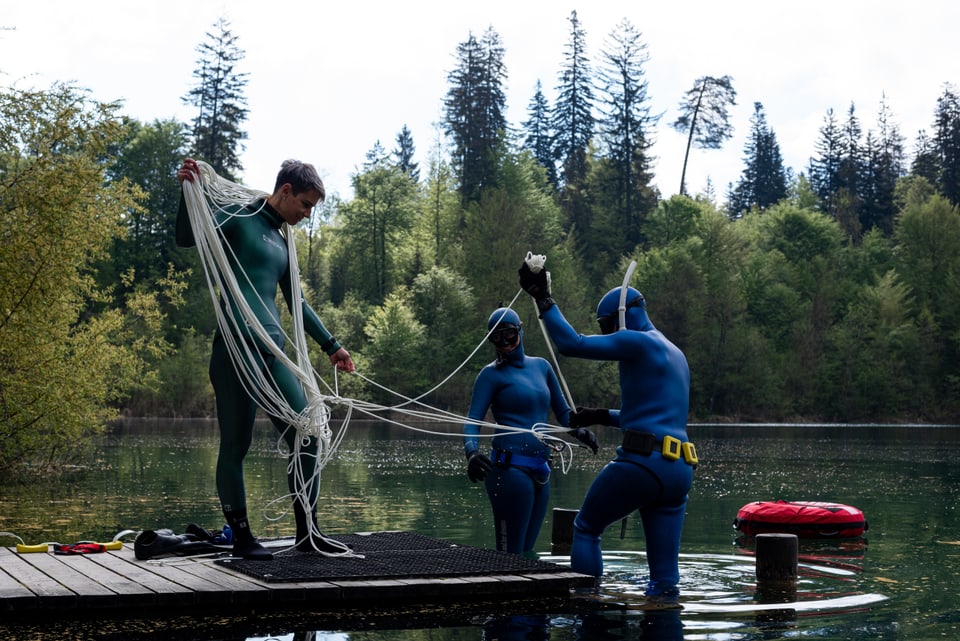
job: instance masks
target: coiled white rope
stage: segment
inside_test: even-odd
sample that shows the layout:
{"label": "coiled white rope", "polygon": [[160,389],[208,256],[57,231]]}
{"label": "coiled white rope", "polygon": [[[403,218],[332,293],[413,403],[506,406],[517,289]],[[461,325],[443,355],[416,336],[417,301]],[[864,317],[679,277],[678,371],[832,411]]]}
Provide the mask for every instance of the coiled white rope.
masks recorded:
{"label": "coiled white rope", "polygon": [[[307,349],[302,307],[303,301],[294,234],[285,224],[280,228],[288,249],[293,337],[286,337],[294,353],[295,361],[276,345],[261,323],[250,304],[268,307],[264,300],[248,301],[239,288],[238,276],[250,282],[249,276],[224,237],[216,218],[257,215],[264,204],[255,209],[241,208],[266,199],[268,194],[239,185],[217,175],[207,163],[198,160],[200,175],[197,181],[184,180],[182,184],[188,214],[222,337],[228,350],[234,368],[245,390],[264,411],[297,430],[288,470],[294,475],[297,494],[294,498],[308,515],[316,510],[316,500],[309,497],[319,489],[321,469],[330,459],[343,434],[335,442],[329,425],[330,411],[326,398],[321,392]],[[257,365],[263,360],[255,346],[239,337],[249,333],[256,337],[264,348],[296,377],[308,401],[302,411],[295,411],[280,391],[269,369]],[[317,452],[316,457],[302,456],[302,450],[312,442],[316,438]],[[343,549],[341,554],[351,554],[347,547],[333,541]],[[325,538],[314,526],[313,537]],[[222,296],[227,300],[221,305],[218,299]],[[303,465],[312,457],[313,465]],[[216,207],[217,217],[210,207]],[[240,314],[234,314],[234,305]]]}

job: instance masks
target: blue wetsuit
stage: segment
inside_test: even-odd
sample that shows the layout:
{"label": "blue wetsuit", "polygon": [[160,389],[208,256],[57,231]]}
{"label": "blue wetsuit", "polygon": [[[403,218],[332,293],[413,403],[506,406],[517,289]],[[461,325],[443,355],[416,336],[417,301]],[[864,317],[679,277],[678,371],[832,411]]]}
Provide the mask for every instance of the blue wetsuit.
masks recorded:
{"label": "blue wetsuit", "polygon": [[[488,410],[492,410],[494,420],[501,425],[524,428],[529,431],[521,432],[498,429],[493,439],[491,457],[494,466],[486,476],[485,485],[494,512],[496,549],[518,554],[532,553],[546,514],[550,493],[549,483],[551,450],[530,431],[537,423],[548,424],[551,409],[561,425],[568,426],[570,408],[563,394],[557,377],[549,362],[542,358],[525,356],[521,333],[519,344],[509,353],[498,353],[498,359],[484,367],[476,377],[467,418],[483,422]],[[468,421],[464,426],[464,450],[468,456],[479,449],[480,425]]]}
{"label": "blue wetsuit", "polygon": [[[602,575],[601,535],[609,525],[639,510],[643,523],[650,577],[646,593],[651,596],[678,596],[679,569],[678,554],[687,497],[693,478],[693,466],[683,459],[667,460],[656,446],[649,454],[634,453],[618,446],[615,458],[602,469],[589,489],[574,523],[574,539],[571,551],[571,569],[598,577]],[[626,309],[626,330],[600,335],[582,335],[573,330],[555,303],[541,314],[551,338],[561,354],[589,359],[619,361],[621,408],[610,412],[611,424],[624,430],[650,433],[659,441],[668,436],[687,443],[686,423],[688,411],[690,375],[686,359],[682,352],[652,325],[642,304]],[[614,298],[620,293],[618,287],[604,298]],[[639,300],[640,293],[631,288],[629,292]]]}

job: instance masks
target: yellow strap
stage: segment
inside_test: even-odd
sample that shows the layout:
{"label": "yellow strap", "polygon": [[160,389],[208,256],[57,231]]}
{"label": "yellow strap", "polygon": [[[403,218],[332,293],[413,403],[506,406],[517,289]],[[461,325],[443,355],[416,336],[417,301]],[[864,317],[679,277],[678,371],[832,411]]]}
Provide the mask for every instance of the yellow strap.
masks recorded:
{"label": "yellow strap", "polygon": [[663,437],[662,444],[661,453],[664,459],[671,461],[674,461],[679,459],[681,455],[681,441],[674,437],[668,435]]}

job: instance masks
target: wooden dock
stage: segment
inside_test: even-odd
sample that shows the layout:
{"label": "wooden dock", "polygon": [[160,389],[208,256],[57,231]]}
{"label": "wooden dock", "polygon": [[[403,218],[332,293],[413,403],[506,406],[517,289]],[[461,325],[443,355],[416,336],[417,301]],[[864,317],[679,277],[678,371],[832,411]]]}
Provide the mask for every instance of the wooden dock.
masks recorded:
{"label": "wooden dock", "polygon": [[275,561],[257,562],[205,557],[173,557],[144,561],[135,558],[133,543],[125,543],[122,550],[80,555],[60,555],[49,552],[20,554],[13,548],[0,548],[0,611],[4,619],[85,616],[93,612],[145,617],[190,613],[211,614],[296,607],[314,612],[342,611],[372,606],[395,609],[414,604],[418,608],[476,602],[569,599],[572,588],[593,586],[594,577],[578,574],[561,565],[432,539],[438,545],[409,549],[409,532],[399,545],[383,545],[391,533],[374,533],[355,536],[354,550],[360,558],[334,558],[294,552],[275,555]]}

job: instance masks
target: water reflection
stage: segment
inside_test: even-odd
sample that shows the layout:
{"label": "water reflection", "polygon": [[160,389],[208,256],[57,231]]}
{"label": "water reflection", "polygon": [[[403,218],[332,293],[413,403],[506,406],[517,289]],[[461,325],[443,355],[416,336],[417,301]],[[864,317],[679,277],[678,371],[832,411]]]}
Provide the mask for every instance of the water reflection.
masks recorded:
{"label": "water reflection", "polygon": [[[646,571],[641,523],[632,516],[624,533],[613,527],[604,537],[605,575],[597,600],[586,603],[480,603],[412,612],[282,612],[181,617],[163,620],[98,617],[92,620],[13,625],[0,619],[0,637],[23,639],[259,639],[263,638],[384,641],[395,639],[433,641],[505,638],[591,641],[595,639],[714,639],[723,641],[809,637],[826,640],[856,638],[921,640],[960,638],[960,622],[955,605],[960,567],[960,469],[954,464],[960,452],[960,429],[860,426],[846,428],[701,426],[692,431],[702,460],[690,499],[681,549],[682,612],[654,613],[639,611]],[[95,464],[58,482],[0,486],[0,530],[15,532],[29,542],[107,540],[121,530],[169,527],[179,532],[190,521],[215,530],[223,526],[212,478],[217,450],[214,422],[159,422],[122,424],[101,444]],[[319,520],[327,534],[400,529],[470,545],[494,547],[485,495],[466,479],[459,439],[425,436],[390,426],[360,423],[352,427],[335,459],[323,472]],[[801,541],[796,599],[789,603],[771,602],[757,591],[752,542],[737,536],[731,521],[744,502],[777,499],[834,501],[859,507],[870,521],[868,536],[846,541]],[[281,518],[266,506],[285,491],[284,459],[277,455],[273,429],[265,423],[248,461],[249,492],[260,532],[269,537],[293,534],[292,518]],[[606,457],[578,456],[568,474],[555,474],[551,507],[575,509]],[[537,546],[547,559],[566,564],[566,556],[551,557],[548,523]],[[615,433],[600,431],[602,452],[612,452]]]}

